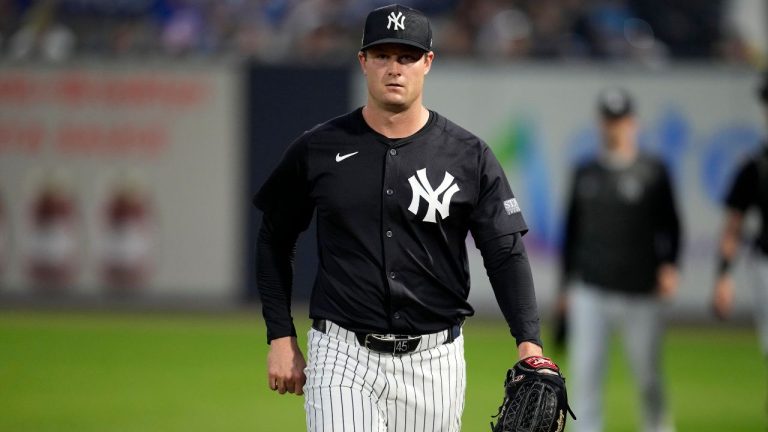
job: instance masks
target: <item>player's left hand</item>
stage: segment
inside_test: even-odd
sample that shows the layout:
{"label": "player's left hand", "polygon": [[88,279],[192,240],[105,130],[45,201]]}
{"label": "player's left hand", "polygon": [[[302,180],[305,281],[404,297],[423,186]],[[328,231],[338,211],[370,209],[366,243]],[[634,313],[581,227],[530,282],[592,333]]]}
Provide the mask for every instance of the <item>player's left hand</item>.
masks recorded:
{"label": "player's left hand", "polygon": [[518,353],[520,360],[529,357],[539,357],[543,355],[542,347],[532,342],[524,341],[518,345]]}
{"label": "player's left hand", "polygon": [[551,359],[540,356],[531,356],[518,361],[513,368],[508,370],[504,385],[505,389],[505,395],[496,417],[498,421],[495,425],[491,423],[492,432],[513,432],[534,430],[548,432],[562,432],[565,426],[568,413],[576,419],[568,404],[564,378],[559,368]]}
{"label": "player's left hand", "polygon": [[663,300],[667,300],[672,298],[676,295],[679,282],[679,274],[676,266],[669,264],[662,264],[657,271],[657,295]]}

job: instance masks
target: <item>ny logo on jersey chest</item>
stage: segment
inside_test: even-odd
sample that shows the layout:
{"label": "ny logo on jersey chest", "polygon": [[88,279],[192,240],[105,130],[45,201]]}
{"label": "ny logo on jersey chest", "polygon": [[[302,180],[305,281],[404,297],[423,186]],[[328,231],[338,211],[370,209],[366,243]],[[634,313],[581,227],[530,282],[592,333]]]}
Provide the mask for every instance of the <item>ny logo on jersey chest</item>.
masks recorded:
{"label": "ny logo on jersey chest", "polygon": [[[433,189],[426,175],[426,168],[422,168],[409,178],[409,183],[412,189],[412,199],[408,209],[413,215],[417,215],[422,197],[427,202],[428,206],[426,214],[422,221],[436,223],[436,213],[440,213],[441,219],[446,219],[449,215],[449,208],[453,195],[460,190],[458,184],[454,182],[454,177],[446,171],[442,183],[435,189]],[[439,198],[442,193],[442,199]]]}

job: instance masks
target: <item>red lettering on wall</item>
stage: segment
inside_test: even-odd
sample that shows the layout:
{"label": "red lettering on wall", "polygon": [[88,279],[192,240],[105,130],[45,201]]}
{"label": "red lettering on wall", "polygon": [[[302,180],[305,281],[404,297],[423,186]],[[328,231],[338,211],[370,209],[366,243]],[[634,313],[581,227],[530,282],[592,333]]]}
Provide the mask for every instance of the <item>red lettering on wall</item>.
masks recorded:
{"label": "red lettering on wall", "polygon": [[38,123],[19,124],[13,123],[4,123],[0,122],[0,153],[16,153],[35,154],[40,152],[42,147],[44,135],[45,135],[44,128]]}
{"label": "red lettering on wall", "polygon": [[55,144],[56,149],[66,154],[124,156],[128,155],[151,156],[156,156],[168,147],[170,141],[167,128],[161,125],[145,125],[137,124],[115,125],[92,124],[65,124],[56,131]]}
{"label": "red lettering on wall", "polygon": [[207,94],[207,85],[204,80],[189,79],[185,80],[178,80],[151,78],[116,78],[104,82],[99,96],[105,104],[116,105],[145,106],[180,107],[191,107],[202,103]]}
{"label": "red lettering on wall", "polygon": [[50,86],[50,91],[51,102],[67,106],[102,105],[111,108],[148,108],[152,107],[167,108],[189,108],[201,105],[210,94],[210,84],[208,79],[190,78],[184,78],[180,79],[166,75],[159,77],[148,77],[100,76],[82,72],[70,72],[61,74]]}
{"label": "red lettering on wall", "polygon": [[0,105],[16,105],[29,103],[36,95],[36,84],[33,79],[28,78],[20,74],[0,74]]}
{"label": "red lettering on wall", "polygon": [[100,105],[112,108],[190,108],[203,105],[212,92],[212,83],[209,77],[178,76],[168,73],[129,75],[122,73],[95,73],[91,71],[76,69],[48,75],[30,73],[0,72],[0,105],[13,105],[34,103],[60,105],[79,108],[90,105]]}
{"label": "red lettering on wall", "polygon": [[75,72],[63,74],[52,84],[52,91],[54,99],[60,103],[68,105],[82,105],[88,102],[92,97],[92,93],[91,84],[87,76],[82,73]]}

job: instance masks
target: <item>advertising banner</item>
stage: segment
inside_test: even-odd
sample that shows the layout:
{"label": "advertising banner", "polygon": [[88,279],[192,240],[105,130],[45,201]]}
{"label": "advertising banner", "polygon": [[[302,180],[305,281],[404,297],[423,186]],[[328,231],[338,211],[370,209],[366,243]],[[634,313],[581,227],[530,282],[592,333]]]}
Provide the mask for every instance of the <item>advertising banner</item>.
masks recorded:
{"label": "advertising banner", "polygon": [[240,279],[238,252],[240,244],[240,137],[239,82],[232,66],[123,65],[77,64],[63,67],[4,66],[0,71],[0,293],[31,293],[47,295],[111,294],[123,296],[151,296],[232,298],[236,293]]}

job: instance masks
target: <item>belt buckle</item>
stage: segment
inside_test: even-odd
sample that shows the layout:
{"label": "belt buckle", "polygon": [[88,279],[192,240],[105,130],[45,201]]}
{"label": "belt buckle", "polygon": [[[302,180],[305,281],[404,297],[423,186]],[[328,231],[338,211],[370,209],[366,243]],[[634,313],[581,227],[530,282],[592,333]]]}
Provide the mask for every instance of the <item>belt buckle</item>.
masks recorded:
{"label": "belt buckle", "polygon": [[387,341],[388,338],[391,338],[392,335],[377,334],[371,333],[369,333],[365,335],[365,342],[364,346],[367,350],[368,349],[375,351],[379,351],[378,350],[374,349],[370,346],[372,341],[370,340],[373,339],[380,341]]}
{"label": "belt buckle", "polygon": [[410,344],[414,342],[418,343],[421,339],[421,336],[399,336],[391,334],[371,334],[366,334],[365,341],[365,347],[368,349],[373,349],[369,346],[371,342],[371,338],[383,342],[392,344],[392,355],[401,355],[415,350],[415,347],[411,348]]}

